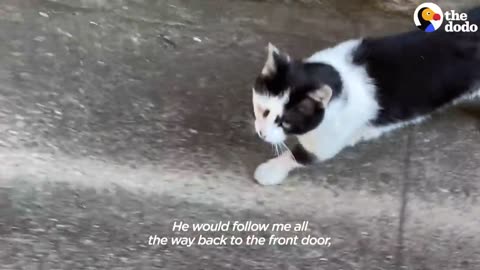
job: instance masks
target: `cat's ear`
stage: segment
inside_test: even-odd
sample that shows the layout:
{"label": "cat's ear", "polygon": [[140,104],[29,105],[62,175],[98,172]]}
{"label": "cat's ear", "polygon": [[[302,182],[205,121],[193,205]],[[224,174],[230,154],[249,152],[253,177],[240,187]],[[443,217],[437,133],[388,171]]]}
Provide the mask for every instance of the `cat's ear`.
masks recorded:
{"label": "cat's ear", "polygon": [[308,94],[310,98],[322,104],[323,108],[326,108],[331,99],[333,92],[330,86],[326,85],[325,85],[320,88],[313,91]]}
{"label": "cat's ear", "polygon": [[288,55],[281,52],[271,43],[269,43],[268,46],[267,59],[262,70],[262,75],[266,76],[274,74],[278,69],[279,68],[283,66],[288,65],[290,61],[290,57]]}

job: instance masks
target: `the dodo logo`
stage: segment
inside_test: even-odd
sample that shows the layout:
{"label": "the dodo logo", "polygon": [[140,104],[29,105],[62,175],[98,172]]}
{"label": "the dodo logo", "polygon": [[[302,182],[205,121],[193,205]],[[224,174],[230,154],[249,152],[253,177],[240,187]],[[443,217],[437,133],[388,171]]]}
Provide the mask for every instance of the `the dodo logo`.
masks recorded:
{"label": "the dodo logo", "polygon": [[442,25],[444,18],[443,13],[440,7],[433,3],[423,3],[417,7],[414,13],[414,21],[416,26],[420,29],[425,32],[433,32],[439,29]]}
{"label": "the dodo logo", "polygon": [[446,32],[477,32],[479,28],[478,25],[468,20],[469,15],[467,13],[459,12],[452,10],[447,11],[443,13],[441,8],[437,5],[433,3],[423,3],[415,10],[413,18],[416,26],[421,30],[425,32],[433,32],[439,29],[444,25],[443,30]]}

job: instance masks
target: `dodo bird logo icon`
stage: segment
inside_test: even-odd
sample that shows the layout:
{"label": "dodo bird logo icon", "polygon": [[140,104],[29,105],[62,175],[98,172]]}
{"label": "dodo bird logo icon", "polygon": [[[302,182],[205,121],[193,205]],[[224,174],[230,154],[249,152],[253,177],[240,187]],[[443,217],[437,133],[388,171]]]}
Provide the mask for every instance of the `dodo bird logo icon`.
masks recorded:
{"label": "dodo bird logo icon", "polygon": [[440,7],[433,3],[423,3],[417,7],[414,13],[414,21],[416,26],[420,29],[425,32],[433,32],[437,30],[441,27],[444,18],[443,13]]}

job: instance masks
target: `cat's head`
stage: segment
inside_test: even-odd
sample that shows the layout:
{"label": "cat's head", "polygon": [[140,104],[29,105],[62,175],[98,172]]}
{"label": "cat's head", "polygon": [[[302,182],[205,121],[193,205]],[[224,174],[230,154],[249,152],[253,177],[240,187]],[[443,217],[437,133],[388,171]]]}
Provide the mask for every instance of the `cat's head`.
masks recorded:
{"label": "cat's head", "polygon": [[308,63],[293,60],[286,54],[281,52],[273,45],[269,43],[267,59],[261,73],[256,79],[253,89],[253,108],[255,116],[255,128],[258,135],[265,141],[272,144],[278,144],[286,140],[288,135],[302,135],[316,128],[322,121],[326,110],[333,96],[337,95],[341,85],[340,77],[334,68],[328,65],[317,63]]}

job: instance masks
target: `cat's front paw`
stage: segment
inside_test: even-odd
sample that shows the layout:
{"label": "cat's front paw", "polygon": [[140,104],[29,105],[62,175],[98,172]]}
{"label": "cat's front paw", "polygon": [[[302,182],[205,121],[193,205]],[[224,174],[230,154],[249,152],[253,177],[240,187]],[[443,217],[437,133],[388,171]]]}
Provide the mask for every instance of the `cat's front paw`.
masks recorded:
{"label": "cat's front paw", "polygon": [[287,178],[289,171],[290,170],[283,166],[281,166],[277,160],[273,159],[259,165],[255,171],[254,177],[257,182],[262,185],[275,185],[280,184],[283,180]]}

